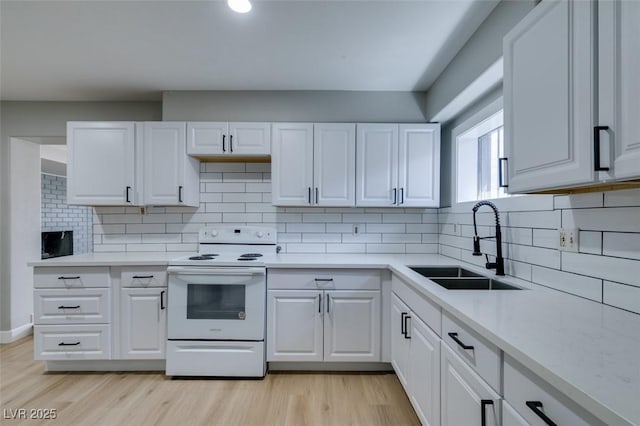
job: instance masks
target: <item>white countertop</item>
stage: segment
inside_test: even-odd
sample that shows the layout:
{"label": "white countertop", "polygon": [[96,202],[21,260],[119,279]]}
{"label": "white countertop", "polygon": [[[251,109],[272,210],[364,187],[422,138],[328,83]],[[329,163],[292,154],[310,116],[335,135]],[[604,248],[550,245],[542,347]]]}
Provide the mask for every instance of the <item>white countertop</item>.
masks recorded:
{"label": "white countertop", "polygon": [[[455,291],[447,290],[414,272],[404,265],[459,265],[460,261],[439,255],[309,254],[280,254],[265,262],[268,268],[389,268],[406,282],[464,322],[518,361],[608,424],[615,425],[631,424],[640,425],[640,316],[574,296],[525,282],[507,278],[503,280],[531,288],[521,291]],[[186,254],[182,253],[94,253],[31,262],[30,266],[53,266],[160,265]],[[490,275],[494,273],[466,264],[466,268]]]}

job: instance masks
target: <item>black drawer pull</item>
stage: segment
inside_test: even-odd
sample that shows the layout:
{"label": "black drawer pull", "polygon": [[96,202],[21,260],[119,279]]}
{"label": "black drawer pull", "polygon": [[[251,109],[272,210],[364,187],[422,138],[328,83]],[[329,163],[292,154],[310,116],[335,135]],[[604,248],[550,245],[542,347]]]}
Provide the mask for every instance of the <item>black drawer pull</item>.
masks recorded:
{"label": "black drawer pull", "polygon": [[466,350],[474,350],[474,346],[464,344],[458,337],[458,333],[451,332],[447,334],[461,347]]}
{"label": "black drawer pull", "polygon": [[322,300],[322,296],[320,293],[318,296],[318,313],[321,313],[321,306]]}
{"label": "black drawer pull", "polygon": [[543,403],[540,401],[526,401],[526,406],[530,409],[549,426],[557,426],[557,424],[550,419],[541,409],[543,408]]}
{"label": "black drawer pull", "polygon": [[594,171],[608,171],[610,167],[602,167],[600,159],[601,151],[601,147],[600,132],[609,130],[609,126],[594,126]]}
{"label": "black drawer pull", "polygon": [[409,314],[405,312],[401,312],[401,333],[406,337],[405,321],[404,320],[405,316]]}
{"label": "black drawer pull", "polygon": [[315,278],[314,280],[317,282],[332,282],[333,280],[333,278]]}
{"label": "black drawer pull", "polygon": [[167,307],[164,304],[164,298],[165,292],[163,289],[160,294],[160,309],[163,310]]}
{"label": "black drawer pull", "polygon": [[60,280],[73,280],[80,279],[80,276],[61,276],[57,278]]}
{"label": "black drawer pull", "polygon": [[78,342],[72,343],[66,343],[62,342],[57,345],[59,346],[76,346],[80,345],[80,344],[79,340]]}
{"label": "black drawer pull", "polygon": [[149,279],[154,278],[154,275],[136,275],[131,278],[133,279]]}
{"label": "black drawer pull", "polygon": [[484,399],[482,400],[481,401],[481,424],[482,426],[486,426],[486,406],[488,405],[492,405],[494,404],[493,400],[489,399]]}
{"label": "black drawer pull", "polygon": [[411,337],[409,334],[409,332],[407,322],[408,319],[411,319],[411,316],[407,315],[405,315],[403,323],[404,323],[404,335],[405,339],[411,339]]}
{"label": "black drawer pull", "polygon": [[61,305],[57,307],[59,308],[57,309],[79,309],[80,307],[80,305],[70,306]]}

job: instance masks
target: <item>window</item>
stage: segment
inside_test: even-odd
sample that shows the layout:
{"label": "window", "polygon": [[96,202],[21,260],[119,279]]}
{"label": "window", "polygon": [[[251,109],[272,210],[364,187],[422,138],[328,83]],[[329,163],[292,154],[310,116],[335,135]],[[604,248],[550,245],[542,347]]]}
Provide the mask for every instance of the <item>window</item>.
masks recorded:
{"label": "window", "polygon": [[489,117],[486,111],[479,113],[484,119],[476,117],[472,118],[468,122],[454,130],[454,137],[456,149],[456,203],[476,201],[486,199],[500,198],[509,196],[500,185],[500,158],[504,157],[503,110],[499,109],[496,113],[495,108]]}

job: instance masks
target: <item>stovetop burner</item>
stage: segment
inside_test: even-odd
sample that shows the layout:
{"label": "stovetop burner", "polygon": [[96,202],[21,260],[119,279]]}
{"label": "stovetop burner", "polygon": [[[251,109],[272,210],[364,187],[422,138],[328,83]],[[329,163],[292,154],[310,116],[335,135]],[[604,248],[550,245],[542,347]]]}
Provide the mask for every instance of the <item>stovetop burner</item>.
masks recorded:
{"label": "stovetop burner", "polygon": [[263,255],[259,253],[246,253],[248,254],[243,254],[239,257],[242,258],[255,258],[262,257]]}
{"label": "stovetop burner", "polygon": [[201,255],[200,255],[189,257],[189,260],[210,260],[215,258],[219,254],[203,254]]}
{"label": "stovetop burner", "polygon": [[258,259],[255,257],[241,257],[236,260],[241,261],[253,261]]}

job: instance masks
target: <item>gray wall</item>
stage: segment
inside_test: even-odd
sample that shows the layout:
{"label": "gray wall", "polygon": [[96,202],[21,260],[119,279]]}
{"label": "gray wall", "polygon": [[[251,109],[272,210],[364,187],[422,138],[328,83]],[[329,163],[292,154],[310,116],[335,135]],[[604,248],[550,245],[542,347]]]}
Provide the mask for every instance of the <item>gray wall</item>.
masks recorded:
{"label": "gray wall", "polygon": [[503,0],[480,26],[469,40],[444,70],[427,92],[425,102],[425,118],[431,119],[454,99],[458,95],[493,64],[502,57],[502,42],[504,35],[532,9],[537,2],[533,0]]}
{"label": "gray wall", "polygon": [[424,93],[406,92],[321,91],[171,91],[163,93],[163,121],[274,121],[357,122],[424,122]]}
{"label": "gray wall", "polygon": [[12,278],[11,266],[8,255],[11,251],[12,242],[10,230],[12,225],[12,220],[19,221],[20,217],[11,218],[9,212],[10,184],[10,174],[9,163],[10,151],[9,142],[11,137],[64,137],[66,133],[66,122],[73,120],[121,121],[141,120],[161,120],[161,108],[160,102],[18,102],[6,101],[0,103],[0,331],[7,331],[25,324],[29,317],[11,305],[12,288],[21,285]]}

